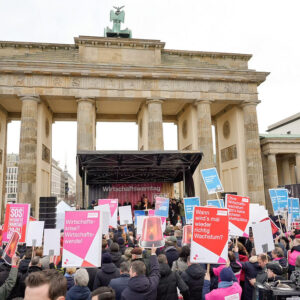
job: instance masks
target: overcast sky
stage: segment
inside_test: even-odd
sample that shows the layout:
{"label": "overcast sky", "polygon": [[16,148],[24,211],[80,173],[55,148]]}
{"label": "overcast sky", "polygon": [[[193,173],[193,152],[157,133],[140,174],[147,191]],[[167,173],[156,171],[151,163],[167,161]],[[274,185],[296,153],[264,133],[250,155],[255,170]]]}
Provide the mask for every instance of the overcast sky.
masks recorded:
{"label": "overcast sky", "polygon": [[[300,62],[299,58],[300,48],[299,34],[300,22],[299,14],[300,8],[299,0],[198,0],[150,0],[122,0],[118,1],[98,0],[12,0],[6,1],[0,0],[0,40],[61,43],[74,43],[73,38],[80,35],[103,36],[103,28],[110,25],[109,12],[113,5],[125,5],[125,23],[123,27],[131,28],[134,38],[158,39],[166,43],[165,49],[179,49],[254,54],[249,63],[249,68],[258,70],[271,72],[266,81],[258,88],[261,104],[257,107],[260,133],[266,132],[267,126],[300,111],[300,105],[298,88],[300,80]],[[97,149],[137,149],[137,124],[101,123],[97,125]],[[71,173],[75,174],[76,132],[76,123],[59,122],[53,125],[53,156],[63,166],[66,160]],[[9,124],[8,139],[8,153],[18,151],[19,122],[13,122]],[[177,149],[176,133],[176,126],[164,123],[165,149]]]}

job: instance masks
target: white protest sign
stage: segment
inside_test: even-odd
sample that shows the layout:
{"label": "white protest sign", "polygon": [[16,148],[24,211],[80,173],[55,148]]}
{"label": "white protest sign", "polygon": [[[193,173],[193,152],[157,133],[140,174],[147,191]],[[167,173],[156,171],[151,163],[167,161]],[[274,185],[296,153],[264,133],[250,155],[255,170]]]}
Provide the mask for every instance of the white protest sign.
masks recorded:
{"label": "white protest sign", "polygon": [[102,234],[107,235],[109,231],[110,215],[110,208],[108,204],[105,205],[97,206],[94,207],[94,210],[97,210],[102,211],[102,230]]}
{"label": "white protest sign", "polygon": [[110,210],[110,223],[109,225],[115,228],[117,228],[118,224],[117,221],[118,203],[118,199],[99,199],[98,201],[98,205],[100,206],[107,205],[108,203]]}
{"label": "white protest sign", "polygon": [[30,221],[28,227],[28,229],[26,239],[26,245],[29,246],[38,247],[42,246],[43,235],[44,225],[44,221]]}
{"label": "white protest sign", "polygon": [[145,214],[144,216],[136,216],[137,220],[137,225],[136,229],[137,231],[137,235],[141,235],[142,233],[144,218],[146,218]]}
{"label": "white protest sign", "polygon": [[57,206],[56,209],[56,228],[58,229],[62,229],[64,228],[65,212],[68,211],[75,210],[65,202],[64,201],[60,201]]}
{"label": "white protest sign", "polygon": [[58,229],[45,229],[44,232],[44,240],[43,255],[49,255],[50,252],[51,254],[52,255],[59,256],[60,254],[60,230]]}
{"label": "white protest sign", "polygon": [[132,219],[132,215],[131,206],[129,205],[127,206],[120,206],[119,209],[120,225],[124,225],[131,224],[133,223]]}
{"label": "white protest sign", "polygon": [[273,236],[272,231],[270,220],[266,220],[266,221],[253,224],[252,227],[254,242],[256,253],[258,255],[262,253],[266,253],[273,250],[274,248]]}

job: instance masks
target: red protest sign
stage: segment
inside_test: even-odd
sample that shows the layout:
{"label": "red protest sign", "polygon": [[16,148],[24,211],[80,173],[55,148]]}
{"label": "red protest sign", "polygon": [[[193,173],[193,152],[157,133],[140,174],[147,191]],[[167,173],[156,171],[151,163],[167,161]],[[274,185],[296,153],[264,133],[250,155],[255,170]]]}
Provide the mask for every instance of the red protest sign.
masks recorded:
{"label": "red protest sign", "polygon": [[5,248],[3,256],[3,258],[7,264],[8,263],[10,266],[12,262],[12,257],[13,257],[17,249],[17,247],[19,240],[20,236],[18,232],[13,232],[9,241],[9,242]]}
{"label": "red protest sign", "polygon": [[241,236],[248,237],[249,235],[249,222],[250,200],[248,197],[244,197],[240,196],[227,194],[226,197],[226,207],[228,208],[229,214],[229,234],[232,236]]}
{"label": "red protest sign", "polygon": [[228,210],[219,208],[211,207],[194,207],[193,222],[193,229],[191,247],[191,262],[200,263],[226,263],[228,252],[227,241],[228,243]]}

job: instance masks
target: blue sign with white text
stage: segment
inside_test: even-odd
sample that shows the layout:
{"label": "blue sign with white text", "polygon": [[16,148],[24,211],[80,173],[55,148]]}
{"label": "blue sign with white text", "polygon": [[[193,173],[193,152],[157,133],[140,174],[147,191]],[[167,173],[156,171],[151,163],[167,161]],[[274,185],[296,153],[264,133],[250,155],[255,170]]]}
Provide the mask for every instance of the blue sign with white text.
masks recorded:
{"label": "blue sign with white text", "polygon": [[198,197],[192,197],[190,198],[184,198],[184,208],[185,212],[186,224],[192,224],[193,220],[193,215],[194,207],[196,206],[200,206],[200,198]]}
{"label": "blue sign with white text", "polygon": [[224,203],[223,199],[216,199],[214,200],[207,200],[207,205],[215,206],[216,207],[220,208],[224,208]]}
{"label": "blue sign with white text", "polygon": [[269,189],[269,192],[273,207],[274,214],[277,215],[284,212],[285,211],[287,211],[288,207],[288,193],[287,189]]}
{"label": "blue sign with white text", "polygon": [[293,222],[296,220],[294,219],[299,219],[300,214],[299,199],[297,198],[288,198],[288,211],[290,218],[291,216],[291,221]]}
{"label": "blue sign with white text", "polygon": [[143,210],[135,210],[134,212],[135,222],[135,226],[137,227],[138,220],[139,218],[137,217],[142,216],[146,216],[146,212]]}
{"label": "blue sign with white text", "polygon": [[209,169],[201,170],[202,177],[206,186],[208,194],[213,194],[219,192],[223,192],[224,190],[218,175],[216,168],[213,168]]}

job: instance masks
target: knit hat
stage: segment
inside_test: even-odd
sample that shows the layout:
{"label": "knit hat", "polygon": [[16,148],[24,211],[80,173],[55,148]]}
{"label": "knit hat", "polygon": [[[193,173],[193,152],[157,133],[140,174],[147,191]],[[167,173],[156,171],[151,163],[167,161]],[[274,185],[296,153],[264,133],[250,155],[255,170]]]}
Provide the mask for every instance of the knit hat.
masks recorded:
{"label": "knit hat", "polygon": [[234,276],[235,276],[232,270],[230,269],[232,268],[223,268],[220,273],[220,277],[221,281],[225,281],[229,282],[233,281]]}
{"label": "knit hat", "polygon": [[175,236],[170,236],[166,238],[168,240],[166,241],[177,243],[177,240]]}
{"label": "knit hat", "polygon": [[117,240],[117,243],[120,245],[124,245],[124,243],[125,243],[123,238],[121,237],[120,236]]}
{"label": "knit hat", "polygon": [[132,248],[131,254],[134,255],[141,255],[142,253],[142,248],[137,247],[133,249]]}
{"label": "knit hat", "polygon": [[269,262],[271,263],[267,263],[267,266],[266,264],[267,269],[271,270],[274,274],[279,275],[283,274],[282,273],[282,269],[281,265],[277,262]]}
{"label": "knit hat", "polygon": [[112,262],[111,255],[108,253],[104,253],[102,256],[102,262],[103,264],[107,263],[111,263]]}

